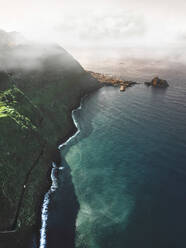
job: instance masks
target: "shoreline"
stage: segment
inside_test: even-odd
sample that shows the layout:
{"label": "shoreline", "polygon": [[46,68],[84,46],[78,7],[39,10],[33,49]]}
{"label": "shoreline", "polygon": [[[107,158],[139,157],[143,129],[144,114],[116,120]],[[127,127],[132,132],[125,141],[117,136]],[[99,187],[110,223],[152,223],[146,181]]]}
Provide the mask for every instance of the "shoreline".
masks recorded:
{"label": "shoreline", "polygon": [[[56,165],[49,168],[49,172],[48,179],[50,183],[50,185],[47,190],[44,194],[41,204],[40,212],[39,231],[38,242],[39,248],[44,248],[45,246],[40,245],[41,233],[41,228],[42,224],[41,220],[42,212],[43,205],[45,204],[45,196],[48,195],[49,197],[47,204],[47,207],[50,202],[50,195],[55,192],[56,188],[52,191],[52,187],[54,187],[53,182],[59,179],[55,178],[55,173],[53,173],[53,171],[58,170],[63,170],[64,168],[61,163],[62,163],[61,150],[65,146],[74,138],[81,132],[78,128],[78,124],[73,116],[74,113],[82,108],[83,100],[87,97],[101,88],[105,87],[106,86],[118,87],[124,84],[126,81],[127,85],[123,87],[130,87],[140,83],[129,81],[120,80],[110,77],[108,77],[101,73],[97,73],[89,71],[86,72],[89,73],[97,80],[99,84],[98,87],[89,90],[89,92],[85,92],[81,95],[76,103],[74,108],[70,111],[71,115],[72,128],[71,128],[67,134],[67,135],[60,139],[59,139],[57,147],[53,153],[53,163]],[[93,76],[92,73],[102,75],[104,80],[104,78],[108,79],[108,82],[103,82],[98,79],[98,78]],[[46,223],[45,229],[47,226],[47,218],[46,221],[45,219]],[[45,242],[47,241],[47,237],[45,237]],[[114,83],[117,82],[119,83]],[[47,210],[48,212],[48,207]],[[47,244],[46,242],[45,245]]]}
{"label": "shoreline", "polygon": [[[89,95],[103,87],[108,86],[115,86],[112,84],[107,84],[103,83],[86,71],[87,78],[88,82],[90,80],[97,81],[97,83],[90,86],[85,89],[80,90],[79,95],[74,99],[70,102],[71,108],[69,108],[67,115],[69,119],[68,124],[69,122],[69,127],[65,128],[66,132],[64,133],[66,133],[62,138],[58,138],[56,142],[56,145],[53,146],[53,148],[47,146],[47,153],[46,155],[46,150],[43,156],[46,157],[45,164],[48,168],[47,170],[46,168],[46,180],[42,182],[41,188],[40,195],[37,199],[37,204],[35,209],[36,217],[37,215],[36,220],[34,225],[29,227],[27,230],[20,228],[14,234],[21,238],[26,235],[25,234],[26,231],[28,238],[24,238],[25,242],[27,242],[27,241],[35,247],[39,247],[40,243],[40,232],[42,225],[42,217],[41,215],[45,196],[52,186],[52,181],[51,176],[53,168],[54,169],[51,165],[53,161],[55,163],[57,168],[59,168],[62,160],[60,152],[58,148],[60,146],[65,143],[75,135],[78,130],[73,120],[72,113],[73,111],[78,110],[76,109],[80,107],[80,104],[83,98]],[[60,129],[63,130],[63,127]]]}
{"label": "shoreline", "polygon": [[116,77],[110,76],[112,75],[107,75],[103,73],[99,73],[91,71],[87,71],[91,76],[97,80],[98,80],[98,82],[104,86],[106,86],[119,87],[121,92],[123,92],[129,87],[131,87],[137,84],[140,84],[134,81],[123,80]]}
{"label": "shoreline", "polygon": [[[44,248],[47,244],[47,236],[46,231],[47,231],[48,211],[48,207],[51,199],[51,195],[55,192],[58,187],[57,183],[58,179],[55,175],[56,170],[61,170],[66,169],[64,168],[61,162],[60,166],[56,165],[55,162],[52,162],[52,166],[50,178],[51,178],[51,185],[49,189],[46,193],[44,197],[44,198],[41,211],[41,226],[40,233],[39,248]],[[65,141],[60,145],[58,147],[58,151],[61,153],[62,148],[65,146],[74,138],[80,133],[80,129],[79,129],[74,117],[74,112],[80,110],[82,107],[82,102],[86,95],[81,98],[81,99],[79,107],[78,107],[71,111],[72,120],[74,124],[74,131],[72,132],[73,134]]]}
{"label": "shoreline", "polygon": [[[44,215],[48,213],[48,206],[50,202],[50,195],[55,192],[56,188],[52,190],[53,184],[53,182],[58,179],[56,179],[54,173],[53,173],[55,169],[58,170],[63,170],[62,162],[61,151],[62,147],[68,144],[69,141],[78,135],[79,131],[77,124],[73,116],[73,112],[74,112],[81,108],[83,103],[83,100],[91,94],[95,92],[101,88],[105,86],[104,85],[100,85],[100,81],[98,87],[91,89],[87,92],[85,92],[81,95],[76,103],[76,107],[70,111],[71,115],[72,128],[71,128],[66,136],[60,139],[57,143],[57,150],[56,148],[54,152],[53,150],[53,162],[50,162],[54,165],[56,166],[52,166],[48,171],[48,179],[49,185],[47,189],[42,197],[42,200],[40,200],[40,208],[37,227],[36,228],[36,246],[40,248],[44,248],[46,246],[47,238],[46,232],[47,230],[47,225],[48,215],[47,215],[45,220],[44,221],[44,230],[43,236],[44,240],[43,241],[41,235],[43,222],[42,221],[42,213],[44,210]],[[40,243],[43,242],[45,243]]]}
{"label": "shoreline", "polygon": [[[73,116],[73,113],[79,109],[83,108],[82,107],[83,100],[91,94],[102,88],[106,86],[118,87],[122,85],[123,86],[123,83],[128,83],[124,87],[130,87],[137,84],[136,82],[119,80],[114,78],[108,77],[103,74],[90,71],[87,71],[88,75],[89,74],[98,81],[98,87],[91,89],[88,90],[88,92],[84,92],[79,98],[75,105],[75,108],[72,109],[70,113],[71,113],[72,128],[71,128],[66,136],[60,139],[59,140],[57,144],[57,148],[53,153],[53,162],[51,162],[55,164],[54,168],[53,165],[49,170],[50,174],[48,179],[50,183],[50,185],[48,188],[47,192],[44,194],[40,210],[39,230],[37,229],[38,234],[37,243],[38,247],[40,248],[44,248],[46,244],[47,240],[46,234],[46,230],[44,230],[43,237],[46,240],[40,240],[42,239],[41,235],[42,229],[42,215],[43,207],[46,214],[47,212],[48,214],[48,205],[50,202],[50,196],[54,191],[55,193],[56,188],[52,191],[53,184],[53,180],[58,180],[55,178],[52,179],[52,174],[55,169],[57,170],[61,170],[64,168],[61,163],[62,163],[61,150],[64,146],[68,144],[68,142],[78,135],[80,131],[78,127],[77,123]],[[103,79],[107,78],[108,82],[102,81],[98,79],[100,78],[94,75],[100,75],[104,78]],[[47,226],[47,220],[48,216],[46,216],[44,227],[45,229]],[[46,243],[41,244],[42,241]],[[49,199],[45,199],[46,196]]]}

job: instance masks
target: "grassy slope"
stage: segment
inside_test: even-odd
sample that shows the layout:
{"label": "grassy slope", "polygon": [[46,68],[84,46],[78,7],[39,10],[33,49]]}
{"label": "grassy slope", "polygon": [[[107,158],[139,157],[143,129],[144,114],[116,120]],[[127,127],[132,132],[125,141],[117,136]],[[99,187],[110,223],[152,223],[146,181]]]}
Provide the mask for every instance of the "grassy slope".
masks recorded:
{"label": "grassy slope", "polygon": [[[0,171],[1,169],[0,178],[0,198],[1,202],[0,209],[1,220],[0,225],[1,230],[6,230],[11,229],[15,218],[16,210],[20,197],[26,175],[45,143],[45,139],[39,134],[39,127],[36,126],[37,123],[31,120],[40,116],[39,112],[28,100],[21,91],[14,87],[0,93],[0,131],[1,131],[0,148],[1,153],[0,160]],[[34,200],[31,196],[30,198],[30,207],[21,212],[18,223],[20,225],[28,222],[32,222],[32,215],[30,215],[30,208]]]}
{"label": "grassy slope", "polygon": [[32,171],[26,188],[16,224],[18,231],[16,234],[10,234],[8,238],[4,237],[0,233],[0,247],[12,247],[12,242],[14,242],[14,247],[26,247],[25,241],[30,239],[26,236],[36,224],[40,205],[40,200],[48,186],[47,175],[53,154],[61,140],[70,134],[74,128],[71,117],[71,110],[78,105],[82,95],[98,87],[97,81],[84,71],[82,67],[67,53],[58,47],[57,53],[48,55],[42,58],[42,67],[37,70],[28,71],[20,70],[14,71],[11,77],[4,73],[0,73],[0,173],[0,230],[11,229],[14,222],[17,208],[23,188],[26,176],[42,151],[45,151],[40,157]]}

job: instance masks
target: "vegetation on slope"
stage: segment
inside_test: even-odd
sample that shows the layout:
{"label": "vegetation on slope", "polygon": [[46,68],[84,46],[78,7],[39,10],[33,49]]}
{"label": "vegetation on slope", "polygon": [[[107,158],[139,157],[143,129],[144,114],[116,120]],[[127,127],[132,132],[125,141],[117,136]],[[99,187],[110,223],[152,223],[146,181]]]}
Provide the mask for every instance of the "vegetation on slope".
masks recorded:
{"label": "vegetation on slope", "polygon": [[[37,155],[41,148],[44,143],[44,139],[38,134],[38,129],[31,120],[29,114],[32,115],[34,111],[34,107],[27,99],[21,91],[16,88],[17,87],[11,86],[13,87],[0,93],[0,128],[1,132],[0,147],[1,154],[0,159],[0,184],[1,188],[0,195],[1,202],[0,209],[1,216],[0,229],[3,230],[10,230],[14,222],[17,207],[20,197],[21,191],[24,186],[25,177],[33,161],[33,157],[37,156]],[[30,203],[32,204],[32,199],[30,199]],[[28,216],[26,213],[26,219]]]}
{"label": "vegetation on slope", "polygon": [[[99,87],[97,81],[90,76],[69,54],[59,47],[55,47],[54,51],[41,56],[38,67],[29,70],[24,68],[17,68],[6,73],[0,71],[0,203],[0,245],[2,248],[15,247],[27,247],[29,242],[32,237],[33,229],[37,225],[40,212],[41,202],[46,191],[49,186],[48,174],[52,160],[56,159],[57,146],[74,131],[74,126],[71,117],[71,110],[79,105],[81,96],[94,89]],[[2,232],[15,229],[17,232],[8,234]],[[23,49],[31,49],[29,47]]]}

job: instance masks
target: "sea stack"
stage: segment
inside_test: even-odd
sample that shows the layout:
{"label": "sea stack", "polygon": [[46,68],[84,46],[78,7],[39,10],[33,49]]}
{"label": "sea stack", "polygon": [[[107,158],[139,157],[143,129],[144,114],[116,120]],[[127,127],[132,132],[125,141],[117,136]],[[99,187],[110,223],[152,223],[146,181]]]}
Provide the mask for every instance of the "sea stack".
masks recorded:
{"label": "sea stack", "polygon": [[162,88],[165,88],[169,86],[168,82],[165,80],[158,78],[160,77],[156,77],[154,78],[153,78],[151,82],[145,82],[145,85],[150,86]]}

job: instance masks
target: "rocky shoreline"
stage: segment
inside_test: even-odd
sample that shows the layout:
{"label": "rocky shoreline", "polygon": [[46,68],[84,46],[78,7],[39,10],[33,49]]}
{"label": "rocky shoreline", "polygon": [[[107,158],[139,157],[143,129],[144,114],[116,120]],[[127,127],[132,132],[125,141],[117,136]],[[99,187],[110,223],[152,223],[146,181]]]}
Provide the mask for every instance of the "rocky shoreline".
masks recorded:
{"label": "rocky shoreline", "polygon": [[103,86],[110,86],[119,87],[120,89],[120,91],[125,91],[127,87],[130,87],[135,85],[139,83],[132,81],[127,81],[115,78],[115,77],[110,76],[100,73],[93,72],[91,71],[86,71],[91,74],[91,76],[95,78],[95,79],[99,81],[99,83],[103,84]]}
{"label": "rocky shoreline", "polygon": [[[122,80],[114,77],[112,76],[106,75],[102,73],[99,73],[91,71],[86,71],[91,74],[91,76],[95,78],[98,82],[104,86],[108,86],[119,87],[120,89],[120,91],[125,91],[127,87],[129,87],[133,86],[140,83],[138,83],[138,82]],[[145,82],[143,83],[147,86],[150,86],[158,88],[165,88],[169,87],[169,85],[167,81],[158,77],[154,77],[150,82]]]}

